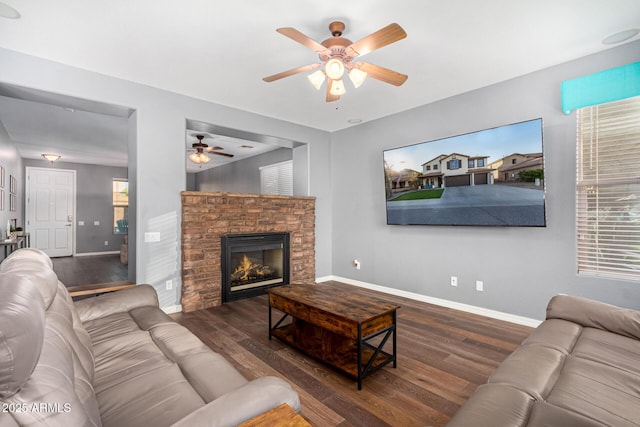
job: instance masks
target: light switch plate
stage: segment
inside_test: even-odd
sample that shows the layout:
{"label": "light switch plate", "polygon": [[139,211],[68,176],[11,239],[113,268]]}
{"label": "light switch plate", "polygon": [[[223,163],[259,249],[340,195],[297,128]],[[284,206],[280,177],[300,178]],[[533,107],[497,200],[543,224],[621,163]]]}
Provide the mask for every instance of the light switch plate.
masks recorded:
{"label": "light switch plate", "polygon": [[144,241],[147,242],[159,242],[160,240],[160,233],[158,232],[145,232],[144,235]]}

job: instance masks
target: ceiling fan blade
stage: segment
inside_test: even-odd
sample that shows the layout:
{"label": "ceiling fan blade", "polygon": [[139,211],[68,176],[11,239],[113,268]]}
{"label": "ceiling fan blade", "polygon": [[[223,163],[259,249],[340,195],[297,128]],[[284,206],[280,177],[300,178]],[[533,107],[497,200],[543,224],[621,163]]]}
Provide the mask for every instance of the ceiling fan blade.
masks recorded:
{"label": "ceiling fan blade", "polygon": [[215,151],[210,151],[212,152],[208,152],[208,154],[213,154],[227,157],[231,158],[235,156],[232,154],[226,153]]}
{"label": "ceiling fan blade", "polygon": [[275,30],[285,36],[303,45],[304,46],[313,50],[319,54],[323,53],[327,54],[331,52],[326,48],[326,47],[310,38],[296,29],[290,27],[286,27]]}
{"label": "ceiling fan blade", "polygon": [[368,76],[373,78],[396,86],[400,86],[407,80],[408,76],[392,70],[365,62],[354,62],[354,67],[366,72]]}
{"label": "ceiling fan blade", "polygon": [[270,82],[284,78],[289,76],[308,71],[315,70],[321,66],[320,62],[315,64],[312,64],[299,67],[289,70],[282,72],[263,78],[264,82]]}
{"label": "ceiling fan blade", "polygon": [[331,79],[327,79],[326,90],[326,102],[332,102],[336,101],[340,99],[340,96],[331,94],[330,92],[331,90],[332,81]]}
{"label": "ceiling fan blade", "polygon": [[407,35],[400,25],[393,23],[369,35],[347,47],[347,53],[351,56],[365,55],[370,52],[405,38]]}

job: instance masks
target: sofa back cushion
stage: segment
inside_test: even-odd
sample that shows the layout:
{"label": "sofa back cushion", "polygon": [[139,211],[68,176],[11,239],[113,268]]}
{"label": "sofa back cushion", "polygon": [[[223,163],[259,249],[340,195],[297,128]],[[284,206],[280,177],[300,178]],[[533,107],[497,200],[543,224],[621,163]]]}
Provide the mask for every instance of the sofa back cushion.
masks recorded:
{"label": "sofa back cushion", "polygon": [[557,295],[552,298],[547,307],[546,319],[561,319],[576,323],[584,327],[602,329],[617,334],[636,339],[640,339],[640,311],[623,308],[584,298],[564,295]]}
{"label": "sofa back cushion", "polygon": [[[4,354],[0,354],[0,389],[5,391],[0,397],[3,402],[11,402],[14,406],[19,403],[20,410],[0,413],[0,425],[20,425],[43,424],[54,426],[101,426],[101,419],[93,387],[94,359],[90,339],[77,314],[65,286],[57,280],[48,257],[44,258],[38,252],[30,251],[25,255],[19,250],[6,259],[0,268],[0,317],[0,336],[5,336],[5,319],[16,319],[9,323],[13,325],[20,321],[21,327],[13,326],[15,338],[7,342],[12,348],[0,346],[0,353],[10,351],[15,362],[10,367]],[[15,372],[12,380],[4,380],[11,368]],[[3,301],[13,301],[9,305]]]}
{"label": "sofa back cushion", "polygon": [[5,273],[0,273],[0,331],[0,398],[5,399],[14,395],[27,381],[35,368],[40,356],[43,343],[45,318],[44,302],[36,286],[25,278]]}

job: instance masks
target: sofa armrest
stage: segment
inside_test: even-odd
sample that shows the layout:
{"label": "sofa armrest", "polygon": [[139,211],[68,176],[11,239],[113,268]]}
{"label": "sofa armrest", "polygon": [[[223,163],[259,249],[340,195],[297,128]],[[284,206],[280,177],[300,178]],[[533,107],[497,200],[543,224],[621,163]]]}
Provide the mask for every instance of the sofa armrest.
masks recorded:
{"label": "sofa armrest", "polygon": [[152,286],[144,284],[91,298],[80,300],[75,302],[75,308],[82,322],[89,321],[112,314],[117,313],[127,312],[135,308],[147,306],[159,306],[156,290]]}
{"label": "sofa armrest", "polygon": [[175,423],[171,427],[190,427],[195,426],[220,427],[235,426],[243,422],[280,405],[285,402],[298,413],[300,409],[300,403],[298,395],[287,383],[276,377],[269,376],[256,379],[239,388],[220,397]]}
{"label": "sofa armrest", "polygon": [[584,327],[588,327],[606,330],[621,335],[637,339],[640,339],[640,311],[618,307],[601,302],[579,297],[563,295],[556,295],[550,301],[547,307],[547,319],[562,319],[576,323]]}

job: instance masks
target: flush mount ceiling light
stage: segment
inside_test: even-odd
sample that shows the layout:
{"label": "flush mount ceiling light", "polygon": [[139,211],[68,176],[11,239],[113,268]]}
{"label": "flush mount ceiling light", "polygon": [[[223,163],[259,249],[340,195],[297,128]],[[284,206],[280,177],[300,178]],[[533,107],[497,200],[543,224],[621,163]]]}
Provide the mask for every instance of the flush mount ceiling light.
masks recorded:
{"label": "flush mount ceiling light", "polygon": [[635,36],[640,33],[640,29],[634,28],[635,29],[630,29],[618,32],[609,36],[602,40],[602,43],[606,45],[612,45],[620,43],[629,40]]}
{"label": "flush mount ceiling light", "polygon": [[11,19],[18,19],[22,16],[21,15],[17,10],[10,6],[2,2],[0,2],[0,16],[3,17]]}
{"label": "flush mount ceiling light", "polygon": [[343,76],[346,69],[350,79],[357,89],[368,76],[389,84],[400,86],[407,80],[407,76],[398,72],[361,61],[353,62],[355,58],[400,40],[406,37],[406,32],[397,24],[391,24],[354,43],[342,36],[345,26],[342,22],[336,21],[331,23],[329,27],[332,37],[319,44],[294,28],[288,27],[275,30],[319,54],[320,62],[296,68],[263,78],[266,83],[303,72],[315,71],[307,77],[315,89],[319,89],[328,77],[326,88],[326,102],[337,101],[346,92],[343,82]]}
{"label": "flush mount ceiling light", "polygon": [[52,154],[44,153],[46,154],[42,154],[42,157],[48,161],[49,161],[52,163],[56,161],[61,158],[61,156],[56,154]]}

